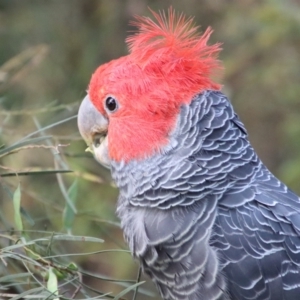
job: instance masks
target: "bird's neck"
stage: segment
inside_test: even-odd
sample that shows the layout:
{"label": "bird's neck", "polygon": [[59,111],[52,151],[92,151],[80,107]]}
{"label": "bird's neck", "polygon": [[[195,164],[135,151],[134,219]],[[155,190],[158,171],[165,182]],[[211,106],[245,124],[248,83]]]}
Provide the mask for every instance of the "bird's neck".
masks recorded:
{"label": "bird's neck", "polygon": [[182,106],[177,122],[176,127],[169,137],[169,143],[161,152],[143,160],[133,160],[126,163],[112,161],[112,175],[119,189],[122,201],[127,202],[134,206],[153,207],[164,209],[176,206],[187,206],[205,198],[214,197],[221,198],[228,189],[242,188],[243,181],[251,182],[260,167],[260,162],[252,148],[249,142],[245,128],[236,115],[229,101],[222,93],[214,91],[207,91],[196,96],[190,104]]}

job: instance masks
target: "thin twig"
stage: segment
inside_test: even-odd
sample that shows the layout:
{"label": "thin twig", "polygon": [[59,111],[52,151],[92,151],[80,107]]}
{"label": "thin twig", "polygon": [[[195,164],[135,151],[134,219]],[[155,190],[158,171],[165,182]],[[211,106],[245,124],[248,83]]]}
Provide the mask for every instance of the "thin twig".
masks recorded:
{"label": "thin twig", "polygon": [[60,153],[59,151],[59,147],[66,147],[70,145],[71,144],[59,144],[55,146],[39,145],[33,144],[29,144],[31,145],[24,146],[13,150],[9,152],[6,152],[0,155],[0,159],[1,158],[5,156],[10,154],[20,152],[18,151],[24,150],[36,148],[51,149],[55,150],[58,153],[56,154]]}
{"label": "thin twig", "polygon": [[78,271],[79,284],[77,288],[76,288],[74,292],[71,296],[71,299],[74,299],[79,292],[82,286],[82,274],[79,272]]}

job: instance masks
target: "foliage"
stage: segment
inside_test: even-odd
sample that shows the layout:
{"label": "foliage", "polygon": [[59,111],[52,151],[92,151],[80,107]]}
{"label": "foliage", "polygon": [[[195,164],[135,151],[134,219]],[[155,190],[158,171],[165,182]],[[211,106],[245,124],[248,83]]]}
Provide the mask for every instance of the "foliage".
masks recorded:
{"label": "foliage", "polygon": [[[128,250],[117,249],[99,250],[88,252],[81,251],[77,252],[70,251],[72,244],[104,243],[100,238],[72,234],[75,220],[79,213],[75,203],[78,196],[78,181],[80,177],[85,180],[94,179],[94,175],[86,173],[76,173],[71,170],[61,150],[69,145],[54,143],[54,137],[50,135],[45,135],[45,131],[56,126],[60,126],[66,122],[72,120],[76,115],[44,127],[41,129],[35,115],[31,115],[39,129],[9,146],[2,145],[0,152],[1,159],[6,162],[6,158],[17,155],[21,152],[28,150],[36,152],[40,149],[46,149],[53,154],[55,168],[51,169],[41,168],[30,168],[17,170],[6,166],[6,163],[0,166],[3,171],[0,175],[2,189],[7,195],[10,200],[7,204],[13,210],[13,219],[6,219],[5,208],[0,215],[1,221],[0,243],[1,247],[0,258],[2,263],[0,271],[4,275],[0,277],[0,298],[19,299],[72,299],[80,297],[86,299],[122,299],[122,296],[144,283],[133,280],[124,280],[109,278],[98,272],[92,273],[78,267],[76,263],[72,260],[74,256],[83,258],[106,253],[124,253],[128,255]],[[33,200],[40,201],[34,189],[26,191],[24,181],[21,181],[21,176],[29,176],[34,179],[38,176],[48,176],[55,173],[57,180],[56,188],[61,190],[64,201],[61,199],[64,208],[59,204],[57,208],[62,217],[62,232],[54,232],[51,225],[51,230],[40,230],[43,218],[51,220],[51,215],[41,214],[41,220],[31,217],[29,212],[22,207],[24,199],[29,193]],[[104,292],[85,283],[83,279],[84,276],[103,281],[109,281],[126,288],[116,295],[110,292]],[[75,178],[68,189],[62,174],[69,174]],[[17,111],[5,111],[9,118]],[[25,224],[30,224],[33,229],[27,230]],[[0,130],[5,133],[7,128],[3,126]],[[17,188],[13,191],[14,182],[17,182]],[[118,226],[118,223],[107,222],[111,225]],[[26,115],[26,111],[22,110],[19,114]],[[15,177],[16,181],[10,181],[11,177]],[[49,195],[47,200],[51,201],[51,195]],[[41,137],[31,137],[39,135]]]}

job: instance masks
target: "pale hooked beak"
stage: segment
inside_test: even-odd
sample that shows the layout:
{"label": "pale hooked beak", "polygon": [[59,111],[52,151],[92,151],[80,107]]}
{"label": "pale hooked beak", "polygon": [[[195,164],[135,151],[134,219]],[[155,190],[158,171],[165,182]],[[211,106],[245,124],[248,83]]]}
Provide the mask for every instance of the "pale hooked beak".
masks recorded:
{"label": "pale hooked beak", "polygon": [[89,96],[87,95],[82,102],[79,109],[78,114],[78,120],[77,118],[79,132],[89,147],[85,150],[92,152],[96,160],[104,166],[110,169],[110,159],[108,153],[108,140],[107,136],[108,126],[108,121],[95,107],[90,100]]}

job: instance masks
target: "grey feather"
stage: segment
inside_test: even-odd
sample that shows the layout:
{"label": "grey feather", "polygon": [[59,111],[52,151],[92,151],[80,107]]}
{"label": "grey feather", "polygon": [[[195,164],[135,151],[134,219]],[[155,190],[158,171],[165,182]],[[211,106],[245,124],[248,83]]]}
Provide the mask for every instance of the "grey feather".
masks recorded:
{"label": "grey feather", "polygon": [[125,237],[134,256],[141,261],[144,270],[154,281],[163,299],[168,300],[268,300],[300,300],[300,199],[269,172],[259,159],[249,143],[246,130],[227,99],[221,92],[207,91],[196,96],[190,104],[182,106],[177,122],[177,126],[169,136],[169,145],[147,159],[126,163],[112,161],[112,175],[120,190],[117,210],[124,232]]}

